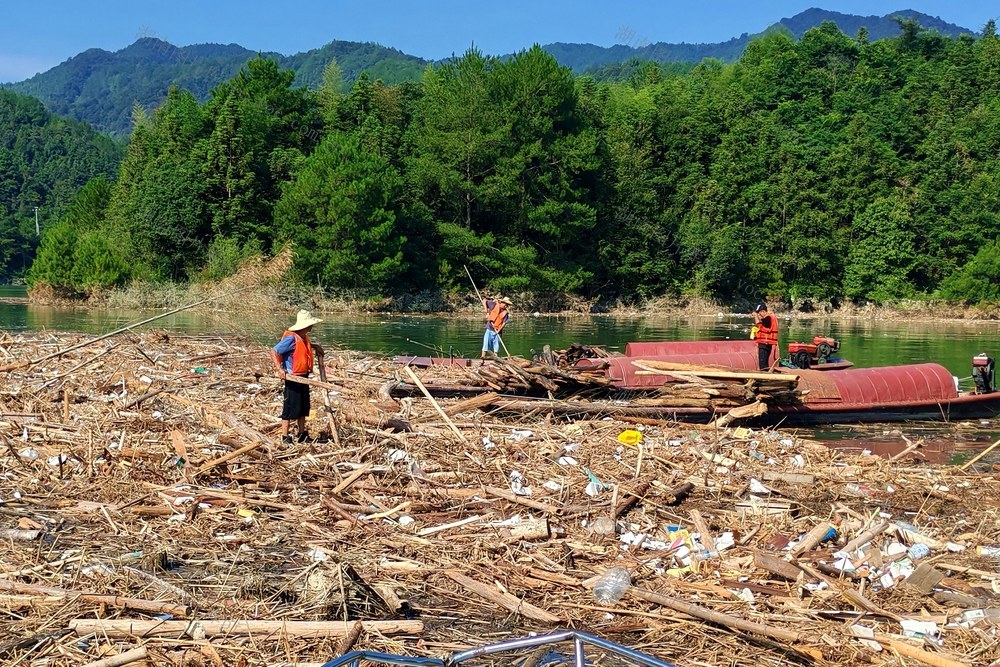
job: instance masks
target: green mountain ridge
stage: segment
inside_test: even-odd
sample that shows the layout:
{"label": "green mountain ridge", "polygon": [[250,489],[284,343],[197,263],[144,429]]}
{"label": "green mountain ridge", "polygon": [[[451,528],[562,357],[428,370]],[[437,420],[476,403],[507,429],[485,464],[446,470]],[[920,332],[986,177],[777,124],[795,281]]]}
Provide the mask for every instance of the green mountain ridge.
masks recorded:
{"label": "green mountain ridge", "polygon": [[[39,98],[51,112],[81,120],[114,136],[126,136],[131,130],[132,109],[136,101],[148,111],[161,105],[172,85],[192,92],[199,101],[206,101],[213,87],[235,76],[247,62],[260,54],[297,73],[295,84],[313,88],[320,83],[324,67],[336,57],[346,85],[352,84],[362,72],[389,85],[418,79],[430,61],[375,43],[332,41],[325,46],[287,56],[272,52],[257,52],[236,44],[201,44],[179,47],[154,37],[144,37],[122,50],[111,52],[101,49],[89,49],[51,69],[22,82],[6,85],[11,90]],[[597,78],[612,78],[624,69],[617,65],[636,60],[670,63],[697,63],[709,57],[731,63],[739,58],[756,35],[746,34],[723,42],[699,44],[641,43],[646,40],[626,27],[618,36],[630,44],[603,47],[591,44],[553,43],[541,47],[577,74],[587,73]],[[912,10],[902,10],[882,16],[859,16],[811,8],[790,18],[783,18],[765,31],[786,30],[798,39],[809,29],[831,20],[846,34],[854,35],[864,26],[871,41],[898,35],[901,29],[893,17],[909,18],[948,37],[973,31]]]}

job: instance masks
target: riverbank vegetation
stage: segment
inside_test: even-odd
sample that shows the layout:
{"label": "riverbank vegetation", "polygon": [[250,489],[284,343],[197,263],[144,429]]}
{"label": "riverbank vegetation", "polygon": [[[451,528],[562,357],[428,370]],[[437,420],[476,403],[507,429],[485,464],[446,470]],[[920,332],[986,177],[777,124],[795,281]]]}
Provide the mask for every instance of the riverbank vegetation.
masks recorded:
{"label": "riverbank vegetation", "polygon": [[627,82],[601,84],[573,74],[537,47],[502,61],[474,52],[426,71],[421,82],[387,86],[362,76],[345,91],[336,63],[330,63],[318,92],[293,87],[293,74],[259,58],[202,104],[179,88],[153,114],[136,108],[132,137],[115,183],[92,182],[44,237],[28,282],[72,294],[102,294],[125,285],[219,280],[250,257],[291,245],[296,261],[286,281],[331,294],[380,299],[421,292],[448,296],[469,289],[463,264],[490,293],[566,294],[589,303],[632,304],[663,297],[745,304],[768,296],[798,308],[935,299],[973,303],[998,301],[1000,208],[1000,41],[991,22],[979,38],[947,38],[904,20],[899,38],[870,42],[863,33],[851,38],[827,23],[797,41],[777,31],[752,43],[737,64],[706,61],[688,70],[643,64]]}

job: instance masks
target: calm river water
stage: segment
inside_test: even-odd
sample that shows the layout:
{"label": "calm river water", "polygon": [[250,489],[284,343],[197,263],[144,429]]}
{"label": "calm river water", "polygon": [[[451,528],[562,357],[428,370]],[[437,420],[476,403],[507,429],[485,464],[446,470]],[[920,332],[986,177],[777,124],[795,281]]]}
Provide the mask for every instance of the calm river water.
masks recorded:
{"label": "calm river water", "polygon": [[[907,322],[795,317],[781,320],[780,342],[782,349],[792,340],[810,340],[815,335],[832,335],[842,342],[841,355],[862,367],[934,361],[943,365],[959,378],[970,376],[971,357],[983,351],[1000,358],[1000,322]],[[504,340],[511,354],[525,356],[549,343],[556,350],[575,342],[601,345],[610,350],[621,350],[628,341],[716,339],[746,339],[751,319],[743,314],[699,317],[536,316],[515,311]],[[454,316],[372,315],[320,313],[326,321],[316,329],[313,337],[324,345],[391,354],[432,355],[431,346],[445,356],[478,356],[482,338],[481,318]],[[105,333],[156,314],[149,312],[79,308],[56,308],[0,301],[0,328],[11,332],[48,330]],[[186,312],[167,317],[149,326],[192,335],[237,334],[268,342],[274,340],[295,317],[291,311],[268,316],[238,317],[222,313]],[[0,296],[24,296],[23,288],[0,288]],[[980,443],[996,431],[991,428],[973,439]]]}

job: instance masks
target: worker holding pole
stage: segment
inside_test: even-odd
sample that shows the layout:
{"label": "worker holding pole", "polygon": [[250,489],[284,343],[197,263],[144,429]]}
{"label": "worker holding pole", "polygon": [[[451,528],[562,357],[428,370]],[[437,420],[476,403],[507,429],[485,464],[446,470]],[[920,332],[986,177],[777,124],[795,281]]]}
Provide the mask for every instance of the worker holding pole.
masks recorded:
{"label": "worker holding pole", "polygon": [[484,299],[480,293],[467,267],[463,267],[467,274],[481,303],[482,303],[486,313],[486,329],[484,334],[481,359],[486,359],[488,353],[498,356],[500,346],[503,346],[506,356],[510,356],[505,344],[502,339],[502,331],[509,320],[510,315],[509,308],[512,304],[511,300],[502,296],[496,299]]}

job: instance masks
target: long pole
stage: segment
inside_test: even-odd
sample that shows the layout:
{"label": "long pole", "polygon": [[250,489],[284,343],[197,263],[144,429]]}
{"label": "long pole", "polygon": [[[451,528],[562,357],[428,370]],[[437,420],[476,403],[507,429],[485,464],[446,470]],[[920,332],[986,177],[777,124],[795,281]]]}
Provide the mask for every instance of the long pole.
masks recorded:
{"label": "long pole", "polygon": [[[231,292],[206,298],[196,302],[172,310],[125,326],[108,333],[71,346],[30,361],[26,363],[16,364],[12,367],[31,366],[63,355],[67,353],[115,336],[143,325],[226,296],[231,296],[251,288],[248,286]],[[2,367],[0,371],[9,370],[14,368]]]}
{"label": "long pole", "polygon": [[[486,306],[485,302],[482,298],[477,286],[466,265],[462,265],[466,272],[481,304],[483,304],[485,310]],[[506,355],[508,358],[511,356],[499,332],[496,333]],[[489,313],[488,308],[485,313]]]}

